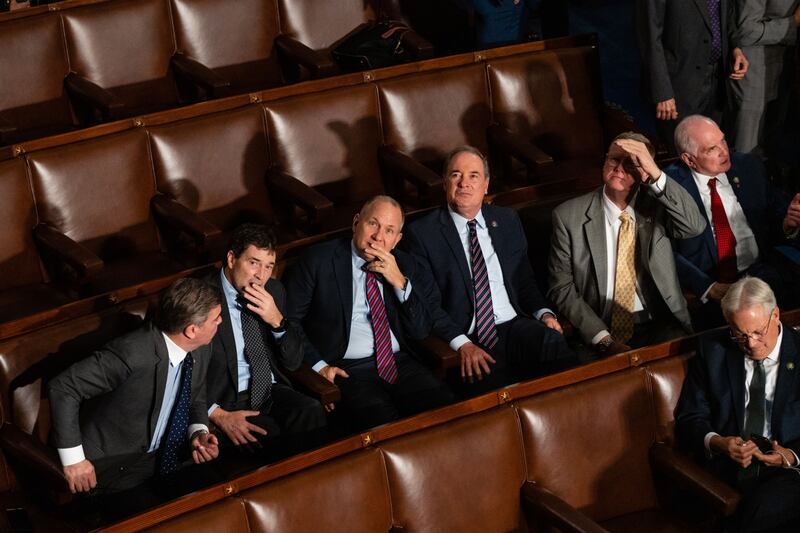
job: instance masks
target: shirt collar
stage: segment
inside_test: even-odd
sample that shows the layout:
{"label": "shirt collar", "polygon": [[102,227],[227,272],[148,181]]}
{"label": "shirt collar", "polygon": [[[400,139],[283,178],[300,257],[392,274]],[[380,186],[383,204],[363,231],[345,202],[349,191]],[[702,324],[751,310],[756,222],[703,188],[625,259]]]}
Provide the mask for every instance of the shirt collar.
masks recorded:
{"label": "shirt collar", "polygon": [[169,358],[170,364],[174,367],[178,365],[183,361],[186,356],[188,352],[176,344],[166,333],[162,332],[162,334],[165,340]]}
{"label": "shirt collar", "polygon": [[[781,343],[782,345],[783,329],[782,323],[779,322],[779,334],[777,338],[776,344],[772,351],[768,355],[764,362],[768,366],[777,365],[779,362]],[[754,363],[754,360],[746,357],[746,358],[750,363]]]}
{"label": "shirt collar", "polygon": [[692,169],[691,172],[694,179],[697,185],[702,191],[709,190],[708,183],[709,179],[715,178],[719,181],[721,185],[728,186],[728,181],[726,173],[723,172],[716,176],[709,176],[699,173]]}
{"label": "shirt collar", "polygon": [[[605,193],[605,188],[604,186],[602,193],[604,212],[608,222],[612,225],[618,221],[619,217],[623,210],[619,209]],[[633,207],[638,196],[638,189],[634,194],[631,200],[626,207],[625,210],[630,215],[633,220],[635,220],[635,212]]]}
{"label": "shirt collar", "polygon": [[351,260],[352,268],[356,271],[361,271],[362,266],[366,263],[366,260],[359,255],[357,250],[353,241],[350,241],[351,247]]}
{"label": "shirt collar", "polygon": [[[455,211],[448,205],[448,211],[456,227],[460,230],[467,227],[467,222],[472,219],[468,219],[466,218]],[[481,208],[478,212],[474,218],[476,220],[478,228],[485,229],[486,227],[485,220]]]}
{"label": "shirt collar", "polygon": [[223,292],[226,298],[229,310],[231,308],[239,310],[241,309],[241,305],[239,303],[239,294],[235,287],[230,282],[224,272],[224,268],[220,270],[221,285]]}

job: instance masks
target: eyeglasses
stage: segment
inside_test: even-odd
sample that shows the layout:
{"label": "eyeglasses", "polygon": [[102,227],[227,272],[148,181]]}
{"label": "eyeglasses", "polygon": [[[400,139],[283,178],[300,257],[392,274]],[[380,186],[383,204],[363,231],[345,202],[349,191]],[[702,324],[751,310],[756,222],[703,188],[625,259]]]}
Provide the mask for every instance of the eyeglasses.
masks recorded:
{"label": "eyeglasses", "polygon": [[605,163],[609,165],[612,169],[616,169],[618,166],[622,165],[623,170],[627,173],[637,175],[639,170],[642,168],[640,165],[636,165],[631,158],[627,156],[623,157],[613,157],[606,153]]}
{"label": "eyeglasses", "polygon": [[733,328],[729,328],[729,334],[731,339],[738,343],[745,344],[750,339],[758,342],[764,338],[768,332],[774,310],[774,307],[770,314],[768,321],[762,329],[749,334],[738,332],[734,332]]}

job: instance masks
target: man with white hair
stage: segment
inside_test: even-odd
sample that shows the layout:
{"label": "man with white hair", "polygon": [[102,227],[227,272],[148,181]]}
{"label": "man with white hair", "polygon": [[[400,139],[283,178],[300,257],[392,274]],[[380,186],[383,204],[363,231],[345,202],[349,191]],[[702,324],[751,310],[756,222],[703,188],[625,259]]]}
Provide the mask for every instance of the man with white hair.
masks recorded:
{"label": "man with white hair", "polygon": [[675,132],[675,141],[681,161],[666,167],[665,172],[691,194],[708,223],[705,231],[699,236],[674,241],[676,264],[681,285],[699,298],[704,305],[693,319],[704,317],[711,320],[695,320],[698,329],[716,326],[722,322],[718,304],[732,283],[746,273],[767,281],[779,297],[783,307],[792,307],[794,302],[789,299],[783,274],[765,261],[775,244],[788,237],[795,237],[800,226],[800,193],[790,201],[771,186],[764,165],[755,156],[730,152],[724,135],[714,121],[701,115],[692,115],[681,121]]}
{"label": "man with white hair", "polygon": [[691,359],[677,409],[676,432],[678,442],[704,456],[715,474],[744,493],[735,517],[735,529],[743,531],[797,531],[800,519],[800,474],[798,457],[800,444],[800,334],[782,325],[774,293],[765,282],[757,278],[746,277],[731,285],[721,303],[729,328],[711,331],[700,338],[697,355]]}

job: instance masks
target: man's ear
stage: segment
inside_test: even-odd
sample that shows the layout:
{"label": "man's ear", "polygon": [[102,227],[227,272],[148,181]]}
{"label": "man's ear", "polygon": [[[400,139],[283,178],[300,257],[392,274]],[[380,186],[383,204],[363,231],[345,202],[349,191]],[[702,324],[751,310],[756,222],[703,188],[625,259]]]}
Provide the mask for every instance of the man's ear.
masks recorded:
{"label": "man's ear", "polygon": [[352,227],[352,231],[354,232],[356,231],[356,227],[358,223],[359,219],[359,213],[356,213],[353,218]]}
{"label": "man's ear", "polygon": [[227,251],[226,260],[226,265],[228,269],[232,269],[236,258],[232,250]]}
{"label": "man's ear", "polygon": [[685,152],[681,153],[680,158],[689,168],[693,169],[697,168],[694,162],[694,158],[689,154]]}
{"label": "man's ear", "polygon": [[196,337],[197,333],[197,326],[194,324],[190,324],[185,327],[183,331],[183,335],[188,338],[193,340]]}

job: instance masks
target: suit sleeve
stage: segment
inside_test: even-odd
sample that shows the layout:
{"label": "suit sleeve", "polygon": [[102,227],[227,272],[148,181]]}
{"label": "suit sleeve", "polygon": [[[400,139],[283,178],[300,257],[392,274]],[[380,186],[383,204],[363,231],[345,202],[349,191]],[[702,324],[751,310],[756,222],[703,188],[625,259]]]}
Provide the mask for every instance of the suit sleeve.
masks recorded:
{"label": "suit sleeve", "polygon": [[676,410],[676,435],[678,442],[683,448],[699,454],[705,454],[704,438],[710,432],[715,431],[711,423],[711,409],[709,399],[710,384],[706,360],[704,354],[704,342],[700,339],[698,353],[689,360],[688,369]]}
{"label": "suit sleeve", "polygon": [[194,354],[196,363],[193,372],[192,381],[191,404],[189,420],[189,425],[200,424],[208,426],[208,416],[207,389],[207,373],[211,355],[211,344],[191,352]]}
{"label": "suit sleeve", "polygon": [[667,235],[673,239],[688,239],[699,235],[706,229],[706,222],[695,201],[687,190],[668,176],[663,192],[658,195],[651,195],[662,205],[665,215],[664,225]]}
{"label": "suit sleeve", "polygon": [[769,18],[765,16],[767,0],[736,0],[736,15],[735,26],[732,39],[736,46],[794,45],[797,39],[797,30],[792,13],[785,17]]}
{"label": "suit sleeve", "polygon": [[638,39],[644,65],[647,72],[652,101],[656,103],[674,98],[674,94],[666,62],[666,58],[662,41],[665,20],[666,0],[637,0],[636,19]]}
{"label": "suit sleeve", "polygon": [[681,286],[689,289],[698,297],[702,296],[715,281],[715,280],[678,252],[674,252],[676,266],[676,270]]}
{"label": "suit sleeve", "polygon": [[[410,254],[406,254],[403,263],[403,273],[411,282],[411,291],[407,299],[401,305],[398,301],[399,314],[402,322],[405,335],[414,340],[422,340],[431,333],[431,320],[427,308],[427,302],[424,296],[433,286],[433,281],[419,258]],[[392,297],[396,299],[392,290]],[[385,288],[384,294],[388,294]]]}
{"label": "suit sleeve", "polygon": [[[559,210],[555,209],[552,214],[553,224],[553,230],[549,260],[550,287],[548,296],[554,303],[558,309],[579,331],[585,343],[590,344],[593,338],[600,332],[608,327],[582,297],[575,284],[573,273],[573,261],[570,244],[572,237],[569,231],[560,217]],[[583,264],[581,268],[587,267]]]}
{"label": "suit sleeve", "polygon": [[[283,367],[291,371],[297,370],[303,361],[303,336],[298,325],[293,322],[290,322],[287,318],[286,331],[280,338],[273,338],[278,349],[277,357],[280,363]],[[282,283],[276,280],[273,284],[273,295],[276,305],[281,313],[285,316],[287,313],[286,290]]]}
{"label": "suit sleeve", "polygon": [[48,383],[48,393],[52,415],[52,427],[51,438],[54,446],[58,448],[71,448],[82,444],[82,440],[79,419],[80,406],[83,401],[112,391],[131,374],[131,369],[116,344],[111,345],[72,365]]}
{"label": "suit sleeve", "polygon": [[287,297],[287,320],[302,342],[303,358],[305,362],[312,366],[324,359],[306,336],[302,327],[303,321],[308,313],[314,297],[316,281],[315,264],[312,257],[306,254],[288,271],[285,277],[285,285]]}
{"label": "suit sleeve", "polygon": [[538,311],[549,306],[549,304],[540,292],[532,266],[528,256],[528,244],[521,221],[518,215],[514,212],[514,219],[516,223],[518,239],[522,244],[521,259],[516,267],[518,271],[514,273],[513,280],[509,280],[515,285],[513,288],[518,295],[520,305],[523,312],[532,316]]}

